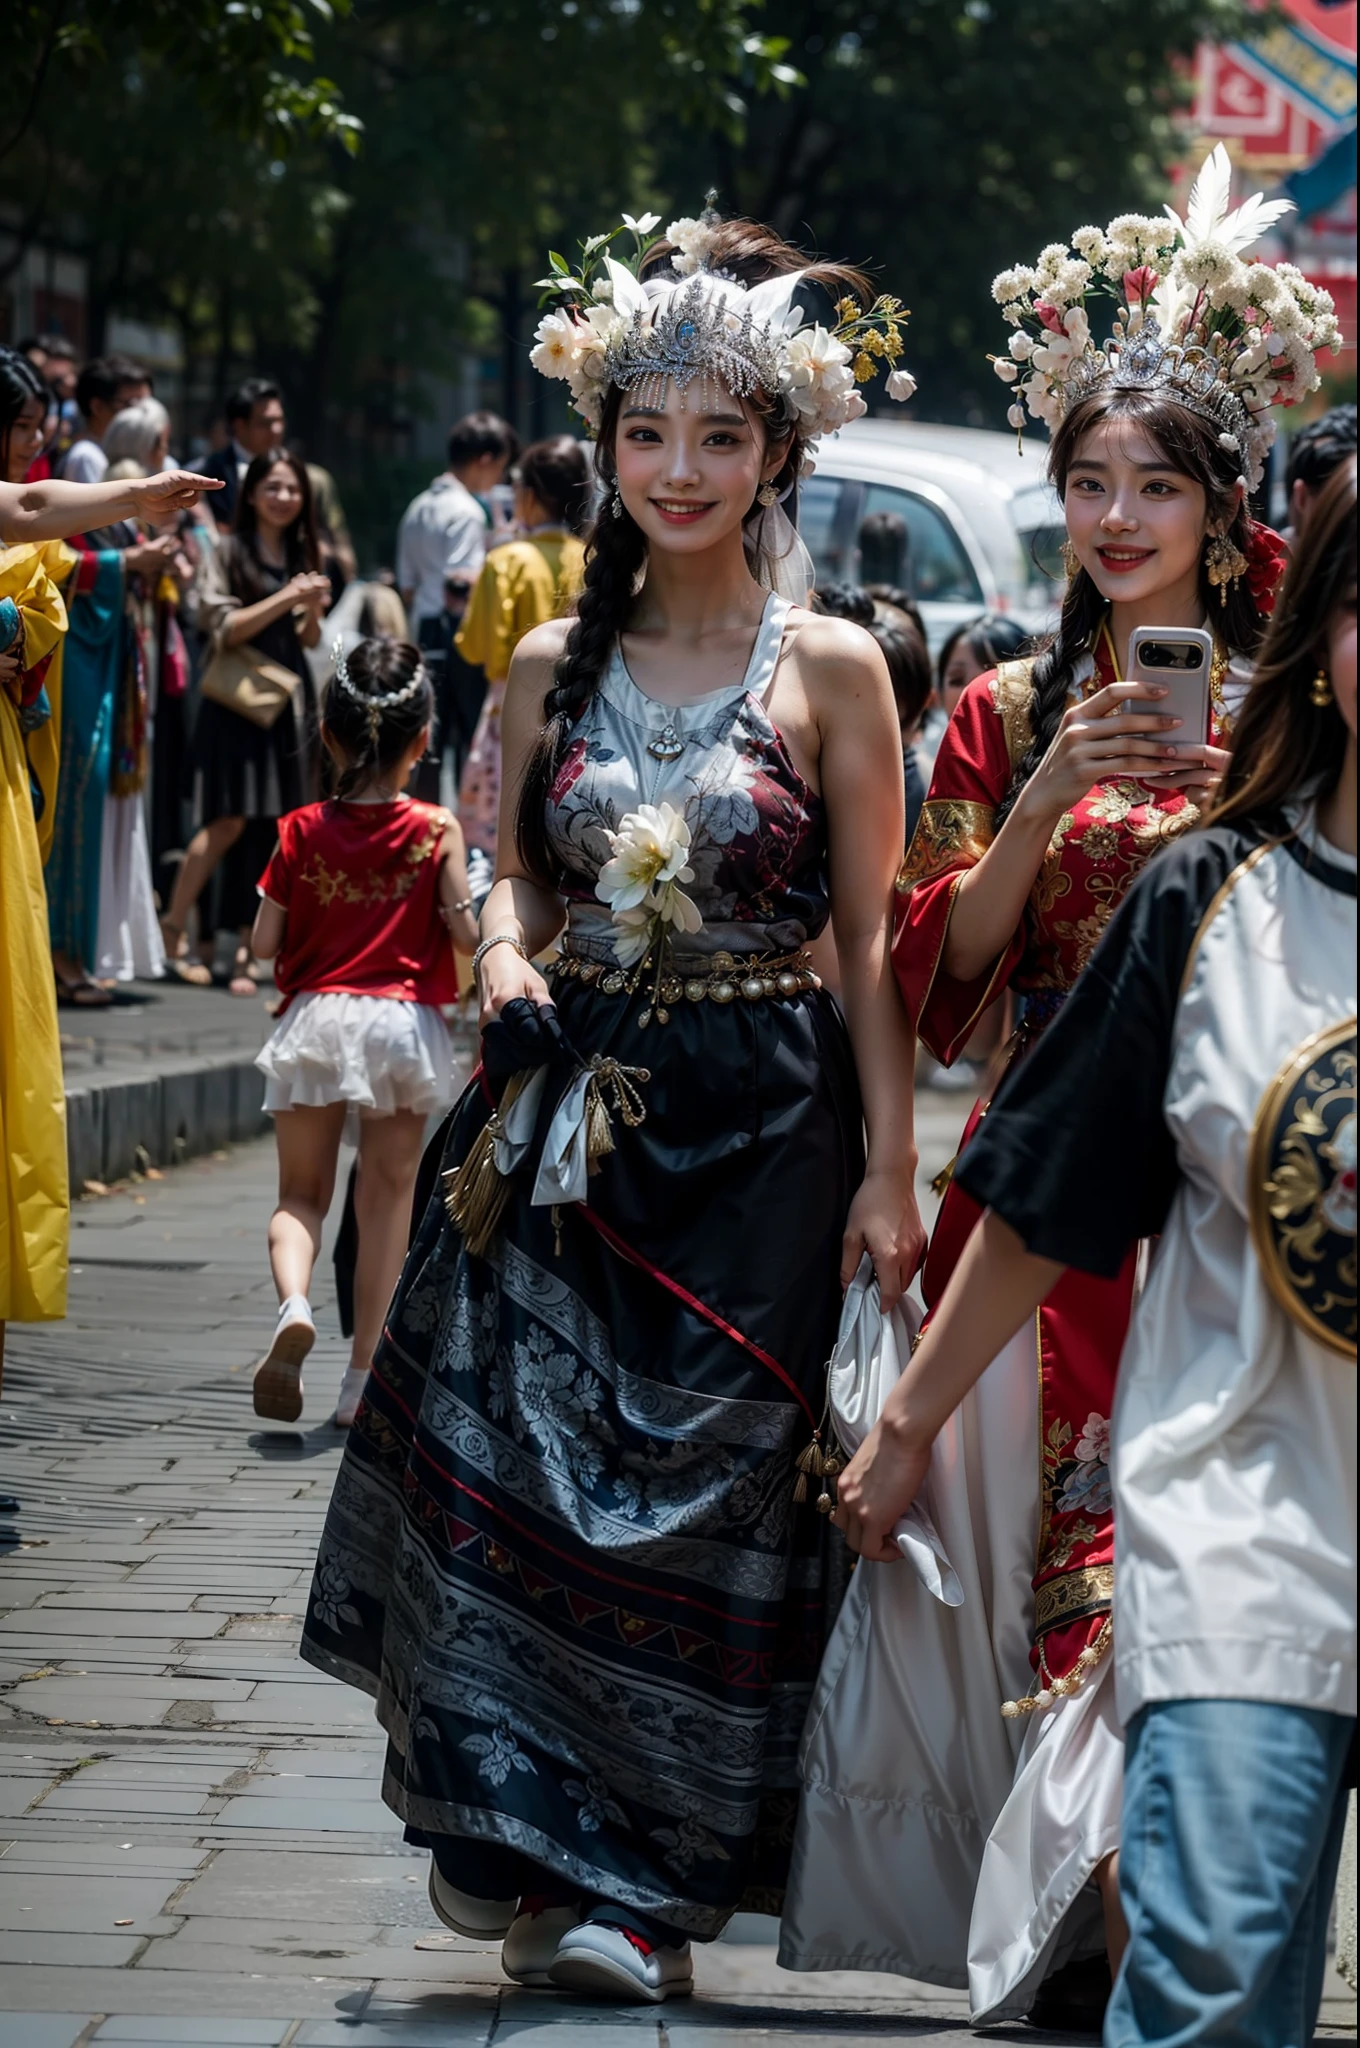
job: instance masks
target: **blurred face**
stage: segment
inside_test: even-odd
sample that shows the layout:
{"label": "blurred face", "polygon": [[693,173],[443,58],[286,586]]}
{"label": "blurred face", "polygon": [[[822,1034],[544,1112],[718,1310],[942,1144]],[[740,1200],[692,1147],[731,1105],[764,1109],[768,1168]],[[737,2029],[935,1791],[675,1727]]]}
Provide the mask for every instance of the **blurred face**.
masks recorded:
{"label": "blurred face", "polygon": [[964,634],[953,648],[944,667],[941,680],[943,708],[947,717],[951,717],[966,687],[982,671],[977,664],[977,658],[968,637]]}
{"label": "blurred face", "polygon": [[1196,482],[1171,466],[1151,437],[1130,421],[1116,419],[1096,424],[1081,439],[1066,482],[1064,505],[1068,535],[1082,565],[1104,599],[1134,605],[1172,596],[1191,605],[1197,597],[1200,562],[1211,519],[1204,489]]}
{"label": "blurred face", "polygon": [[73,398],[78,374],[77,365],[73,359],[60,356],[51,356],[38,366],[60,404]]}
{"label": "blurred face", "polygon": [[259,526],[267,531],[281,532],[291,525],[303,509],[303,493],[301,484],[290,462],[280,460],[268,473],[255,489],[251,502]]}
{"label": "blurred face", "polygon": [[784,443],[768,449],[762,422],[747,415],[740,402],[718,390],[710,410],[700,409],[694,386],[684,407],[675,380],[668,381],[665,409],[644,407],[625,394],[616,436],[615,457],[619,491],[626,509],[646,535],[649,545],[668,553],[701,554],[740,528],[762,483],[780,470],[786,451]]}
{"label": "blurred face", "polygon": [[1354,738],[1357,728],[1356,676],[1357,630],[1356,590],[1353,585],[1328,622],[1327,669],[1337,704],[1349,732]]}
{"label": "blurred face", "polygon": [[474,495],[484,495],[499,486],[504,480],[509,464],[509,456],[502,454],[490,454],[477,457],[457,470],[457,474],[464,487]]}
{"label": "blurred face", "polygon": [[46,420],[46,408],[42,399],[35,397],[28,399],[10,431],[8,449],[8,482],[17,483],[23,480],[31,464],[41,452],[44,444]]}
{"label": "blurred face", "polygon": [[251,457],[265,453],[282,444],[285,435],[286,421],[283,405],[278,398],[259,401],[253,406],[249,418],[234,423],[235,438]]}

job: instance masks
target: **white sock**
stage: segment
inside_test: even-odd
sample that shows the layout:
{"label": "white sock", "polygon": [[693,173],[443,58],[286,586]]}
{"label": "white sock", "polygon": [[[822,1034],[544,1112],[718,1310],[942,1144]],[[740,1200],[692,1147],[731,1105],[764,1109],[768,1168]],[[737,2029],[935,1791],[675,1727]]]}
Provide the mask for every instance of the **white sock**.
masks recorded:
{"label": "white sock", "polygon": [[294,1293],[285,1299],[280,1306],[278,1317],[279,1324],[300,1317],[309,1322],[314,1321],[307,1296],[299,1293]]}

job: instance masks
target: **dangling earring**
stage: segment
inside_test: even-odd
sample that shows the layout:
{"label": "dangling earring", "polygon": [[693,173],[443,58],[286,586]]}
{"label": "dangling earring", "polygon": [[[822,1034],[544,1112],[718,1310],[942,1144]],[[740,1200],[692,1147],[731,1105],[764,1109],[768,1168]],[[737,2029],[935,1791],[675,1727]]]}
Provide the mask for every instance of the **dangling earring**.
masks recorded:
{"label": "dangling earring", "polygon": [[1210,538],[1203,560],[1209,583],[1218,588],[1221,609],[1226,607],[1229,584],[1235,585],[1246,572],[1248,565],[1247,558],[1225,533]]}
{"label": "dangling earring", "polygon": [[1313,706],[1319,709],[1325,709],[1333,704],[1335,700],[1331,681],[1325,669],[1320,667],[1310,686],[1310,700]]}
{"label": "dangling earring", "polygon": [[1061,544],[1060,551],[1061,557],[1068,581],[1072,581],[1076,576],[1080,568],[1080,559],[1077,552],[1070,541],[1065,539]]}
{"label": "dangling earring", "polygon": [[757,493],[757,501],[763,507],[768,509],[778,502],[779,494],[777,486],[773,480],[769,480],[761,486]]}
{"label": "dangling earring", "polygon": [[612,493],[610,509],[612,517],[619,518],[623,515],[624,509],[623,501],[617,480],[612,484]]}

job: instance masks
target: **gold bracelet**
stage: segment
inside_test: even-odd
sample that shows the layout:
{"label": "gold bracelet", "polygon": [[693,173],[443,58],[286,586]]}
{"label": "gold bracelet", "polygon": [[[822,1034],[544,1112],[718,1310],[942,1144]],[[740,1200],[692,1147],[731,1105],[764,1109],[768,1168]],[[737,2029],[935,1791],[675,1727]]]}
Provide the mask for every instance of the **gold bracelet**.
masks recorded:
{"label": "gold bracelet", "polygon": [[512,933],[505,932],[493,935],[481,941],[473,955],[472,972],[474,979],[478,976],[481,964],[487,953],[494,947],[501,944],[511,944],[521,959],[527,963],[529,957],[520,939]]}

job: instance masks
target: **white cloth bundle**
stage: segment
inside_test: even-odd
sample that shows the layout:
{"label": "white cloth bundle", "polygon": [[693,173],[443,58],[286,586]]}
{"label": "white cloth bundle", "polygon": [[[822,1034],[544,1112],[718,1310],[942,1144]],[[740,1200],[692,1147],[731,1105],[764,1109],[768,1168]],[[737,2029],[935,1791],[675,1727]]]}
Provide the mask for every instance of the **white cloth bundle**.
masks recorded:
{"label": "white cloth bundle", "polygon": [[[828,1391],[832,1417],[841,1446],[853,1456],[878,1420],[888,1395],[905,1368],[922,1318],[920,1308],[906,1295],[887,1316],[882,1310],[880,1292],[872,1261],[866,1252],[846,1296],[829,1374]],[[894,1537],[905,1560],[912,1565],[924,1588],[949,1607],[961,1606],[964,1596],[960,1580],[950,1563],[928,1507],[929,1475],[915,1502],[895,1527]]]}

